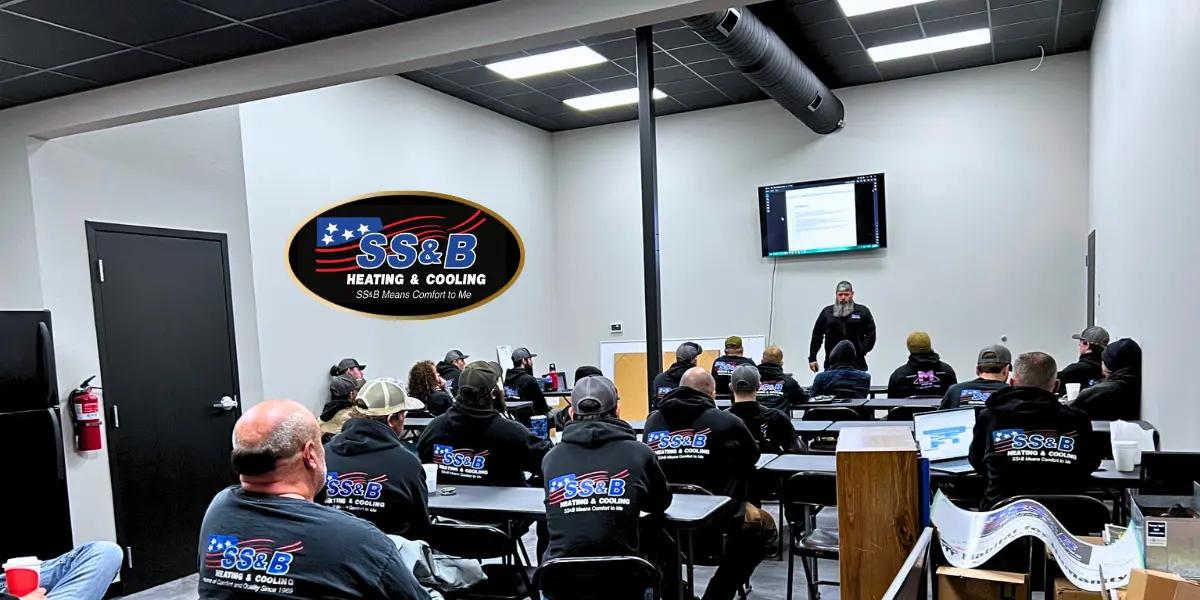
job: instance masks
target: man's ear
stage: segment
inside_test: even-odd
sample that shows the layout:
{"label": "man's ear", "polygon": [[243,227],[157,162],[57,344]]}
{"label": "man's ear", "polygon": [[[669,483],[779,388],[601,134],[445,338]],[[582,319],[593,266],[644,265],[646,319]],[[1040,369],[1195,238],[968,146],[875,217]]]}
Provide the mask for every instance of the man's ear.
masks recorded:
{"label": "man's ear", "polygon": [[305,443],[302,452],[302,459],[306,468],[315,469],[318,467],[317,449],[316,447],[319,442],[315,442],[311,440]]}
{"label": "man's ear", "polygon": [[614,417],[620,418],[620,408],[619,403],[618,405],[614,407]]}

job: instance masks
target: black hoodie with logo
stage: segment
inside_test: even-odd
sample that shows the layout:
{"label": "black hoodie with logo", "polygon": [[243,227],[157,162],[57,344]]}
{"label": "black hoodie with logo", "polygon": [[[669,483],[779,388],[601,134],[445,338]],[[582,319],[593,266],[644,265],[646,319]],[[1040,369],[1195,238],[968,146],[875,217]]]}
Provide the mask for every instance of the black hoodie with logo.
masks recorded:
{"label": "black hoodie with logo", "polygon": [[728,394],[733,392],[730,388],[731,376],[733,372],[738,366],[743,365],[755,366],[755,362],[751,359],[743,356],[724,355],[715,359],[711,370],[711,374],[716,383],[716,390],[717,394]]}
{"label": "black hoodie with logo", "polygon": [[939,355],[935,352],[910,354],[908,362],[895,370],[889,380],[887,394],[889,398],[928,397],[943,397],[948,389],[957,382],[956,374],[951,366],[941,361]]}
{"label": "black hoodie with logo", "polygon": [[462,373],[460,369],[452,363],[444,360],[436,363],[436,369],[438,373],[446,383],[445,390],[452,396],[456,393],[455,389],[458,377]]}
{"label": "black hoodie with logo", "polygon": [[987,483],[981,509],[988,509],[998,501],[1020,494],[1045,494],[1082,493],[1088,483],[1089,475],[1100,465],[1101,453],[1093,444],[1091,420],[1083,411],[1061,404],[1053,393],[1034,387],[1012,387],[993,392],[977,417],[968,459],[976,472],[984,476]]}
{"label": "black hoodie with logo", "polygon": [[537,378],[532,375],[529,370],[521,367],[514,367],[507,371],[504,383],[504,394],[507,401],[515,400],[532,402],[531,409],[525,414],[540,415],[545,415],[550,411]]}
{"label": "black hoodie with logo", "polygon": [[756,395],[759,403],[768,408],[785,411],[805,403],[809,398],[803,387],[788,373],[783,372],[781,365],[762,363],[757,366],[761,377],[759,388]]}
{"label": "black hoodie with logo", "polygon": [[[651,410],[655,410],[660,402],[672,391],[679,387],[682,376],[689,369],[696,366],[695,362],[676,361],[665,371],[655,376],[650,392],[650,404]],[[718,387],[717,393],[723,393]]]}
{"label": "black hoodie with logo", "polygon": [[456,403],[444,414],[433,419],[423,432],[418,441],[418,456],[423,463],[435,464],[438,468],[437,484],[507,486],[518,487],[526,485],[524,471],[540,476],[542,460],[551,447],[551,443],[534,435],[522,424],[503,417],[493,408],[475,408]]}
{"label": "black hoodie with logo", "polygon": [[741,517],[748,492],[747,486],[755,471],[755,465],[760,455],[756,441],[743,421],[735,415],[717,408],[713,400],[702,392],[685,386],[680,386],[666,396],[655,411],[646,420],[643,440],[656,455],[669,482],[700,486],[712,494],[729,496],[735,500],[737,518]]}
{"label": "black hoodie with logo", "polygon": [[797,433],[789,418],[782,411],[762,406],[758,401],[735,401],[728,410],[743,421],[754,438],[761,453],[780,454],[799,451],[797,440]]}
{"label": "black hoodie with logo", "polygon": [[424,471],[416,455],[403,447],[399,437],[388,425],[372,419],[356,418],[348,421],[338,435],[326,445],[327,482],[324,505],[343,510],[374,523],[382,532],[420,540],[429,524],[426,483]]}
{"label": "black hoodie with logo", "polygon": [[641,513],[662,514],[672,502],[672,495],[665,476],[653,452],[637,440],[634,430],[625,422],[613,419],[574,421],[564,430],[561,443],[544,457],[542,467],[546,482],[546,513],[550,540],[543,560],[565,557],[639,555],[639,522]]}
{"label": "black hoodie with logo", "polygon": [[1061,394],[1065,394],[1065,383],[1079,383],[1082,389],[1086,389],[1098,383],[1104,379],[1102,371],[1102,348],[1090,348],[1088,352],[1079,356],[1079,361],[1066,366],[1058,375],[1059,381],[1063,384],[1063,388],[1059,390]]}

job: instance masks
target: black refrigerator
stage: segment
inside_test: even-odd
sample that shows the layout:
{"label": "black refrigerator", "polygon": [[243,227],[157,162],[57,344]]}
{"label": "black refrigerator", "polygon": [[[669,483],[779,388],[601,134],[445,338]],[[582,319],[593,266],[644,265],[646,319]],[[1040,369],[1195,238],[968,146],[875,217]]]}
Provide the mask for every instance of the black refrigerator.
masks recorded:
{"label": "black refrigerator", "polygon": [[44,560],[58,555],[72,548],[71,518],[67,490],[65,456],[55,365],[50,311],[0,311],[0,461],[8,483],[0,494],[0,513],[4,518],[3,532],[0,536],[0,561],[17,556],[36,556]]}

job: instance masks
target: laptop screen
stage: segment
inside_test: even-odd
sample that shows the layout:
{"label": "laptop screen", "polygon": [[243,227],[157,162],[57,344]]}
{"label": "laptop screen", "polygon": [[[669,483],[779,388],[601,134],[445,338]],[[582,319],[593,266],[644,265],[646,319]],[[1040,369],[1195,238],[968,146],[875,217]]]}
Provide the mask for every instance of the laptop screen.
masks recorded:
{"label": "laptop screen", "polygon": [[914,426],[915,436],[920,448],[922,456],[932,461],[962,458],[968,456],[975,423],[975,410],[971,408],[914,414]]}

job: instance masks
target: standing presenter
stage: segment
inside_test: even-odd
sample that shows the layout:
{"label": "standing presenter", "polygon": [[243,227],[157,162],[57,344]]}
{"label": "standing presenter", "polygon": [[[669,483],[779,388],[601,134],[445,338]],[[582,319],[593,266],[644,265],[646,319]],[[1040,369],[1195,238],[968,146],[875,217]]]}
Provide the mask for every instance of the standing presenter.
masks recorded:
{"label": "standing presenter", "polygon": [[842,340],[847,340],[853,344],[857,353],[858,369],[867,370],[866,355],[874,348],[876,341],[876,325],[872,314],[868,307],[854,302],[854,292],[852,284],[847,281],[842,281],[837,284],[835,292],[835,303],[824,308],[817,317],[812,334],[809,357],[809,367],[814,372],[818,371],[817,353],[824,343],[826,369],[828,365],[828,356],[835,345]]}

